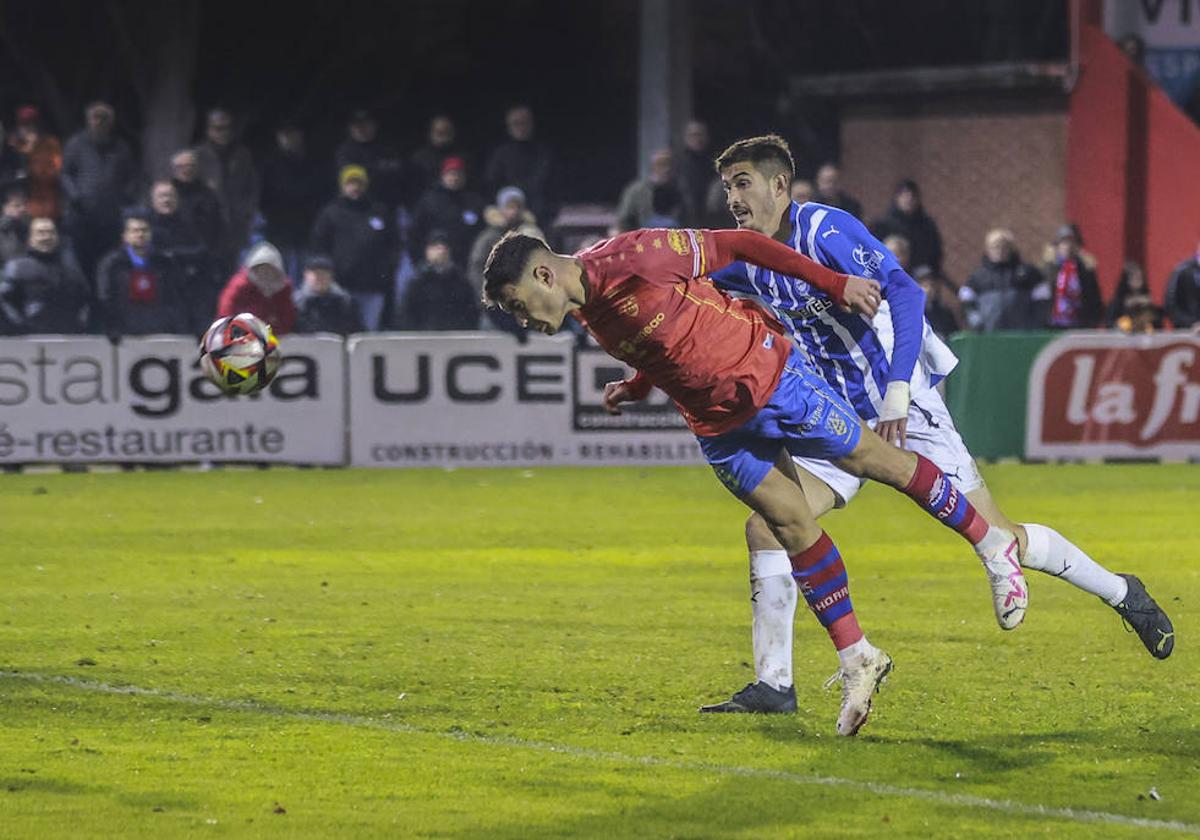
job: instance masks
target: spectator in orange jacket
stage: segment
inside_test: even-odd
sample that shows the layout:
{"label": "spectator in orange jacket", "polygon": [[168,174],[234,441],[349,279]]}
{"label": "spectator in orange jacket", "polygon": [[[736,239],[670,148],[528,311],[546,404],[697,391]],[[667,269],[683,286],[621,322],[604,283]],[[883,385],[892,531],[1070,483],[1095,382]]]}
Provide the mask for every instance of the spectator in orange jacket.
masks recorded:
{"label": "spectator in orange jacket", "polygon": [[14,148],[25,156],[29,176],[28,195],[28,205],[31,216],[57,219],[60,214],[60,202],[59,179],[63,164],[63,150],[59,138],[44,132],[41,127],[40,114],[36,107],[29,105],[16,109],[16,126],[10,141]]}
{"label": "spectator in orange jacket", "polygon": [[293,283],[284,272],[282,256],[277,248],[265,241],[252,247],[242,268],[232,276],[221,293],[218,303],[217,317],[231,316],[243,312],[250,312],[270,324],[276,335],[291,333],[295,327],[296,311],[293,299]]}

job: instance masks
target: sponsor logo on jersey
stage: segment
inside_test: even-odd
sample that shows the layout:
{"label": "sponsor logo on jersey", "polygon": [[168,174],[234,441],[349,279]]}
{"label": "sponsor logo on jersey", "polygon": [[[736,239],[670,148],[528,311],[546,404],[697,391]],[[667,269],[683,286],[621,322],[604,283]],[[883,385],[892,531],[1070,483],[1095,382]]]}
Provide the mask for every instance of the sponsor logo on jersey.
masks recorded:
{"label": "sponsor logo on jersey", "polygon": [[886,255],[877,250],[869,250],[860,244],[854,248],[852,256],[855,262],[863,268],[863,276],[870,277],[879,270]]}
{"label": "sponsor logo on jersey", "polygon": [[667,231],[667,236],[668,244],[672,250],[681,256],[685,256],[690,253],[689,239],[687,235],[684,231],[672,229]]}

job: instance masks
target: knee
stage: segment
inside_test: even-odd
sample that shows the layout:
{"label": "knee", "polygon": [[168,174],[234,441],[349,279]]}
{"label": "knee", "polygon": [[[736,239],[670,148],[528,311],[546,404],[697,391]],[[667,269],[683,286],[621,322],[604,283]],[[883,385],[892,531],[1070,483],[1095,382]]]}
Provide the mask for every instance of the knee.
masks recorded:
{"label": "knee", "polygon": [[753,513],[745,522],[745,537],[747,546],[751,551],[778,548],[778,542],[764,518],[759,513]]}

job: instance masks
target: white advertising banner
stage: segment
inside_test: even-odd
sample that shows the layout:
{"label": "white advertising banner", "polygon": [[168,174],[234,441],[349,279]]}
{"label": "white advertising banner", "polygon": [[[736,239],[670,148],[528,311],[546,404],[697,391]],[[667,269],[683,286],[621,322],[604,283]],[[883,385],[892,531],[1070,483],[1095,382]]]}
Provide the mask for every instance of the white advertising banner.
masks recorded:
{"label": "white advertising banner", "polygon": [[1045,346],[1034,361],[1029,378],[1026,429],[1026,457],[1052,459],[1161,459],[1184,460],[1200,458],[1200,336],[1182,332],[1169,332],[1137,337],[1114,332],[1066,334]]}
{"label": "white advertising banner", "polygon": [[345,366],[342,340],[335,336],[288,336],[283,342],[284,359],[274,383],[260,395],[226,398],[200,373],[195,339],[165,336],[126,339],[115,347],[103,338],[63,337],[5,339],[0,342],[0,462],[172,462],[225,461],[342,464],[345,459]]}
{"label": "white advertising banner", "polygon": [[574,336],[533,337],[523,345],[507,334],[369,335],[353,337],[349,343],[351,465],[360,466],[527,466],[557,464],[637,464],[702,463],[698,447],[672,405],[660,393],[614,418],[604,412],[601,403],[604,383],[628,374],[622,366],[595,348],[577,348]]}

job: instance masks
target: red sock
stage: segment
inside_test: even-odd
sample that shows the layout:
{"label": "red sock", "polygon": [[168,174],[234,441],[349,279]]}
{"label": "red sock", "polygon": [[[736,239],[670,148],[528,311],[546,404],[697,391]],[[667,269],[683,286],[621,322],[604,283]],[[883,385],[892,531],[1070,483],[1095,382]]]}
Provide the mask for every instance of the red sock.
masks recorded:
{"label": "red sock", "polygon": [[798,554],[790,556],[794,578],[814,614],[827,631],[837,650],[841,650],[859,641],[864,635],[858,623],[851,604],[847,574],[840,553],[824,531],[813,545]]}
{"label": "red sock", "polygon": [[974,545],[978,544],[990,527],[986,519],[980,515],[966,497],[958,490],[938,467],[925,457],[917,455],[917,468],[904,490],[917,504],[944,524],[956,531]]}

